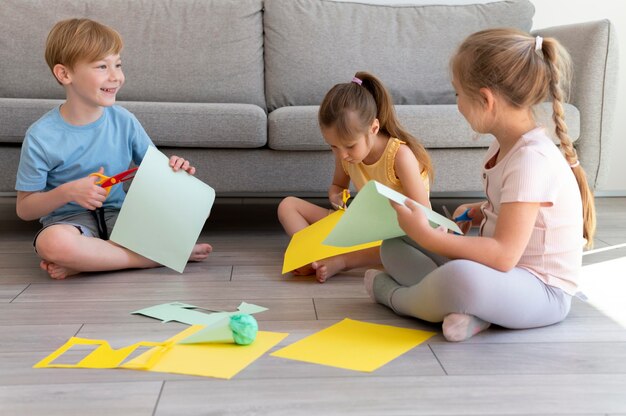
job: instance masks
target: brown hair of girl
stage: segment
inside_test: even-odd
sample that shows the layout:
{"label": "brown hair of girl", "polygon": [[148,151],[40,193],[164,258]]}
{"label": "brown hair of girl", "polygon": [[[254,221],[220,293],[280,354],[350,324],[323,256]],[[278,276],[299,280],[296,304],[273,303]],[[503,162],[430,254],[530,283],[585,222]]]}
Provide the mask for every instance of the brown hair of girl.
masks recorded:
{"label": "brown hair of girl", "polygon": [[[422,173],[426,173],[432,182],[434,173],[430,157],[421,142],[406,130],[399,121],[395,112],[392,97],[379,79],[370,73],[366,72],[356,72],[355,77],[361,80],[361,84],[354,82],[340,83],[331,88],[324,98],[319,109],[318,118],[319,125],[324,128],[334,127],[341,137],[350,138],[358,134],[365,134],[376,118],[380,121],[380,131],[390,137],[395,137],[405,142],[415,155]],[[351,115],[358,120],[357,127],[351,120]]]}

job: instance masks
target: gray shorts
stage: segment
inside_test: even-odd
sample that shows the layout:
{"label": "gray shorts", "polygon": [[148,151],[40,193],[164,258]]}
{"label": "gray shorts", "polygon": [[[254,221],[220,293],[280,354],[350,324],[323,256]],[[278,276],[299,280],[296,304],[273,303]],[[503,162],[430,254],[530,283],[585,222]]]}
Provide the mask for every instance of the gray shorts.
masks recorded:
{"label": "gray shorts", "polygon": [[[33,244],[36,248],[36,242],[37,238],[42,231],[47,228],[54,225],[64,224],[71,225],[77,228],[81,234],[87,237],[97,237],[99,236],[97,224],[91,212],[87,211],[82,211],[84,212],[73,213],[55,220],[55,221],[44,224],[41,230],[38,231],[33,240]],[[104,216],[109,235],[112,231],[120,211],[116,209],[105,209]]]}

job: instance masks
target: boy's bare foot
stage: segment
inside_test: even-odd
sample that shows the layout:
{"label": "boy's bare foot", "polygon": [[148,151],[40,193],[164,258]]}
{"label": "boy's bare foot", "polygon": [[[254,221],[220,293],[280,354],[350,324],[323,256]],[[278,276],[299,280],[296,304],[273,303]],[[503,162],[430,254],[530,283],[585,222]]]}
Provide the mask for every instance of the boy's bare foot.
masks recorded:
{"label": "boy's bare foot", "polygon": [[40,267],[48,273],[50,277],[57,280],[61,280],[67,277],[78,274],[80,272],[75,270],[60,266],[54,263],[48,262],[43,259],[40,263]]}
{"label": "boy's bare foot", "polygon": [[194,246],[192,253],[189,258],[189,261],[196,262],[202,261],[206,259],[212,251],[212,246],[206,243],[199,243]]}
{"label": "boy's bare foot", "polygon": [[309,265],[303,266],[299,268],[293,270],[291,273],[296,276],[306,276],[310,275],[315,274],[315,270],[310,263]]}
{"label": "boy's bare foot", "polygon": [[311,265],[315,272],[317,280],[321,283],[323,283],[329,278],[333,276],[346,268],[345,259],[341,256],[336,256],[314,262]]}

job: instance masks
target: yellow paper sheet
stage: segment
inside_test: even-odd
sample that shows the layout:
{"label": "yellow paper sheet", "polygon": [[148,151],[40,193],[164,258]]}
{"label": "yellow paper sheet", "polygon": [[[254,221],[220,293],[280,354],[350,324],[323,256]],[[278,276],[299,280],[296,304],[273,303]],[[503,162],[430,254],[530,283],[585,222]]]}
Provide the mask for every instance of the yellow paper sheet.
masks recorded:
{"label": "yellow paper sheet", "polygon": [[437,333],[433,332],[409,329],[357,321],[346,318],[340,322],[275,352],[270,355],[274,356],[359,371],[372,372],[390,361],[407,352]]}
{"label": "yellow paper sheet", "polygon": [[289,334],[259,331],[255,340],[252,344],[246,346],[234,344],[176,344],[182,340],[205,327],[196,324],[168,340],[172,345],[149,369],[145,368],[147,362],[152,361],[152,354],[160,354],[158,349],[151,350],[120,366],[120,368],[137,369],[144,369],[148,371],[163,372],[230,379],[268,351]]}
{"label": "yellow paper sheet", "polygon": [[[194,325],[163,342],[141,342],[116,350],[111,348],[108,342],[103,340],[95,340],[73,337],[64,345],[35,365],[34,368],[121,368],[137,370],[174,373],[230,379],[261,356],[287,336],[289,334],[259,331],[255,340],[252,344],[245,346],[234,344],[176,344],[180,341],[205,328],[203,325]],[[100,345],[77,364],[54,364],[56,360],[74,345]],[[122,362],[140,346],[153,347],[148,351],[125,363]]]}
{"label": "yellow paper sheet", "polygon": [[381,245],[382,241],[378,241],[349,247],[335,247],[321,244],[322,242],[334,228],[345,211],[339,210],[332,213],[326,217],[304,229],[294,234],[285,253],[282,274],[286,273],[311,263],[315,261],[343,254]]}

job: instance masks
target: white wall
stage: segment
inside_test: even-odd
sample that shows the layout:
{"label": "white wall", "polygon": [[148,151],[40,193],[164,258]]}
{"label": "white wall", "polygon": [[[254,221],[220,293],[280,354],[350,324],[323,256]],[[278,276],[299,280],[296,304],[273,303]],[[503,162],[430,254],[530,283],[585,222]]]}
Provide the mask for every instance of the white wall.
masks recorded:
{"label": "white wall", "polygon": [[[612,140],[614,144],[609,165],[609,179],[601,189],[596,190],[596,195],[613,195],[626,196],[626,164],[623,160],[626,155],[626,62],[626,19],[626,13],[622,12],[624,2],[620,0],[531,0],[535,6],[536,11],[533,21],[533,29],[537,29],[554,26],[603,19],[609,19],[615,25],[618,39],[620,60],[622,64],[618,82],[618,94]],[[365,3],[388,4],[454,4],[485,3],[495,0],[335,0]]]}

